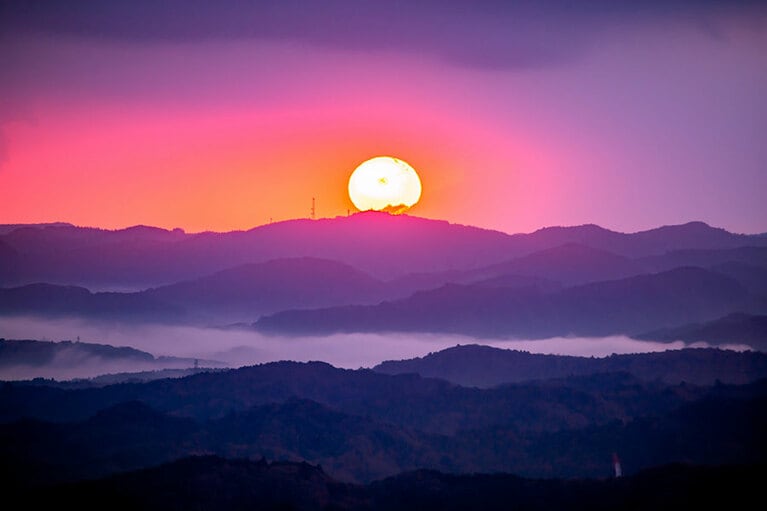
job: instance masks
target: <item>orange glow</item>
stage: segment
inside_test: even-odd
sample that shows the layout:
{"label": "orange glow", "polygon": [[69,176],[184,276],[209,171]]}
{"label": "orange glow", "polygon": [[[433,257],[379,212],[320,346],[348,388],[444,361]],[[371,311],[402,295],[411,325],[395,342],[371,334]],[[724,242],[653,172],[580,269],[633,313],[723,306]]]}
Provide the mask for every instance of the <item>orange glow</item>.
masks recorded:
{"label": "orange glow", "polygon": [[[357,103],[329,108],[305,107],[279,111],[202,109],[190,110],[117,109],[103,104],[92,105],[84,116],[81,110],[47,106],[48,115],[34,124],[16,123],[8,131],[11,150],[1,172],[0,201],[4,223],[61,221],[113,229],[142,224],[168,228],[180,227],[190,232],[240,230],[275,221],[309,217],[312,197],[316,198],[316,217],[335,217],[355,210],[347,189],[349,175],[356,166],[372,154],[396,154],[417,168],[420,179],[429,184],[428,201],[417,203],[410,211],[419,216],[492,227],[483,205],[499,207],[466,185],[467,179],[479,184],[469,172],[503,173],[503,183],[512,183],[518,176],[511,165],[498,166],[498,161],[511,161],[496,148],[510,146],[495,133],[482,131],[457,114],[449,116],[416,104],[385,104],[362,114]],[[521,210],[527,205],[517,198],[500,207]],[[400,121],[406,111],[418,111],[406,125]],[[519,186],[513,185],[506,196],[514,196]],[[514,210],[509,217],[521,218]]]}

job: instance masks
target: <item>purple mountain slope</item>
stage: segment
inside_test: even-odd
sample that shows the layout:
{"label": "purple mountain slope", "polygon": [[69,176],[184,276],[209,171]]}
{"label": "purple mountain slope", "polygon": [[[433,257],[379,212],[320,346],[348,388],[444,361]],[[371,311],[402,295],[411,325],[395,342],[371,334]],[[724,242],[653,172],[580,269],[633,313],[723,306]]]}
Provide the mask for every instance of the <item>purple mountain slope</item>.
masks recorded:
{"label": "purple mountain slope", "polygon": [[606,250],[621,255],[632,257],[640,257],[664,253],[668,251],[686,249],[716,249],[735,248],[745,246],[765,246],[758,236],[731,233],[723,229],[712,227],[702,222],[691,222],[686,224],[666,226],[635,233],[621,233],[610,231],[595,225],[588,225],[573,227],[548,227],[528,235],[540,249],[567,243],[576,243]]}
{"label": "purple mountain slope", "polygon": [[375,306],[351,306],[301,311],[287,311],[262,318],[254,325],[260,331],[298,334],[315,333],[390,331],[413,332],[446,332],[491,337],[522,337],[533,338],[564,335],[588,335],[631,334],[671,325],[708,319],[754,306],[753,297],[745,288],[732,278],[702,268],[681,268],[662,273],[643,275],[619,280],[591,283],[551,293],[532,288],[485,287],[474,285],[447,285],[439,289],[419,292],[406,299],[382,303]]}
{"label": "purple mountain slope", "polygon": [[517,259],[487,267],[479,271],[492,273],[496,276],[507,275],[520,275],[545,277],[559,282],[565,285],[572,285],[595,281],[616,279],[648,272],[648,267],[627,257],[614,254],[608,251],[574,243],[569,243],[564,245],[542,250]]}
{"label": "purple mountain slope", "polygon": [[477,284],[481,282],[497,286],[509,281],[511,287],[525,287],[520,279],[528,278],[528,285],[537,285],[550,290],[558,284],[566,286],[628,277],[646,273],[655,273],[685,266],[695,266],[714,269],[728,275],[738,266],[748,266],[750,271],[743,270],[740,274],[732,276],[748,287],[752,287],[753,273],[767,272],[767,247],[741,247],[733,249],[691,249],[671,251],[664,254],[633,259],[603,250],[573,243],[542,250],[514,259],[477,269],[411,274],[393,280],[388,283],[410,291],[438,288],[448,283],[463,284]]}
{"label": "purple mountain slope", "polygon": [[33,315],[53,317],[84,317],[108,320],[177,322],[186,322],[191,319],[185,311],[151,297],[142,296],[138,293],[125,293],[107,292],[93,293],[85,288],[74,286],[65,286],[39,283],[9,288],[0,288],[0,315]]}
{"label": "purple mountain slope", "polygon": [[322,259],[304,257],[275,260],[239,266],[204,277],[144,291],[140,295],[155,300],[183,308],[199,316],[220,322],[252,321],[254,317],[291,308],[308,308],[347,304],[370,304],[395,296],[384,283],[346,264]]}
{"label": "purple mountain slope", "polygon": [[[367,212],[345,217],[316,220],[294,220],[261,226],[248,231],[191,234],[146,227],[138,227],[114,231],[58,225],[20,227],[0,235],[0,260],[12,259],[19,264],[0,266],[0,285],[17,285],[36,282],[82,285],[93,288],[147,288],[197,278],[240,265],[290,257],[312,257],[336,260],[348,264],[377,278],[387,280],[410,274],[478,269],[568,244],[576,244],[632,258],[659,255],[670,250],[707,249],[725,249],[748,246],[767,246],[767,238],[735,234],[697,222],[630,234],[617,233],[593,225],[542,229],[533,233],[510,235],[495,231],[402,215]],[[622,276],[623,268],[613,276]]]}
{"label": "purple mountain slope", "polygon": [[287,309],[296,309],[357,303],[362,304],[377,303],[386,298],[402,297],[401,291],[343,263],[313,258],[291,258],[239,266],[200,278],[138,292],[107,292],[93,293],[84,287],[47,284],[36,284],[0,289],[0,314],[28,314],[48,316],[77,316],[97,319],[204,324],[222,324],[252,321],[260,315]]}

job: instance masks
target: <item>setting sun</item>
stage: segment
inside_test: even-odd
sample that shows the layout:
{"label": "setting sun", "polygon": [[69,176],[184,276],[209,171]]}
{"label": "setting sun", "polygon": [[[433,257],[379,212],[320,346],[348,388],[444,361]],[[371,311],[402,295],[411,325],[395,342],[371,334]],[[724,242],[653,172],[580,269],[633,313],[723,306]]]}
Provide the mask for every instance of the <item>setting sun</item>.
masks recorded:
{"label": "setting sun", "polygon": [[359,210],[364,211],[369,210],[386,211],[396,214],[404,212],[419,201],[422,190],[421,182],[415,170],[405,161],[389,156],[379,156],[366,161],[361,164],[355,169],[350,178],[348,187],[350,199]]}

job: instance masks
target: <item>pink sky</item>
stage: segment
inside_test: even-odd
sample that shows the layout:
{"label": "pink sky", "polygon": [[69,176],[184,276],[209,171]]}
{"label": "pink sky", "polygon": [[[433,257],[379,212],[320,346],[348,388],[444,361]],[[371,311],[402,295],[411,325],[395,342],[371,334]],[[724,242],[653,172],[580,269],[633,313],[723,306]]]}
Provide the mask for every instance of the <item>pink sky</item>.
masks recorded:
{"label": "pink sky", "polygon": [[566,62],[529,67],[473,66],[412,49],[342,47],[290,39],[174,40],[137,41],[76,35],[13,33],[5,36],[3,54],[10,63],[10,80],[0,87],[0,151],[0,223],[67,221],[75,224],[114,228],[143,224],[194,231],[244,229],[267,222],[308,216],[312,197],[316,197],[318,217],[342,215],[354,208],[345,193],[348,177],[359,162],[384,153],[407,160],[420,174],[424,188],[422,199],[410,214],[514,232],[533,230],[544,226],[591,223],[626,232],[699,219],[738,232],[767,232],[767,58],[766,24],[723,21],[716,25],[716,34],[688,23],[647,24],[601,28],[599,36]]}

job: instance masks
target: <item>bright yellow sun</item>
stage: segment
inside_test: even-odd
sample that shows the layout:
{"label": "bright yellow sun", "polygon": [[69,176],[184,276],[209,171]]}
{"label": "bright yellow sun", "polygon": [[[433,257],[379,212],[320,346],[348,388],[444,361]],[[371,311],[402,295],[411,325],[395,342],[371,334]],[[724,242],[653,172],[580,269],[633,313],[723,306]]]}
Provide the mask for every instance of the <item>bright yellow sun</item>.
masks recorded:
{"label": "bright yellow sun", "polygon": [[350,199],[357,208],[362,211],[372,210],[385,211],[396,214],[404,212],[419,201],[422,190],[421,182],[417,173],[409,164],[402,160],[388,156],[380,156],[368,160],[359,165],[352,174],[349,181],[348,188]]}

